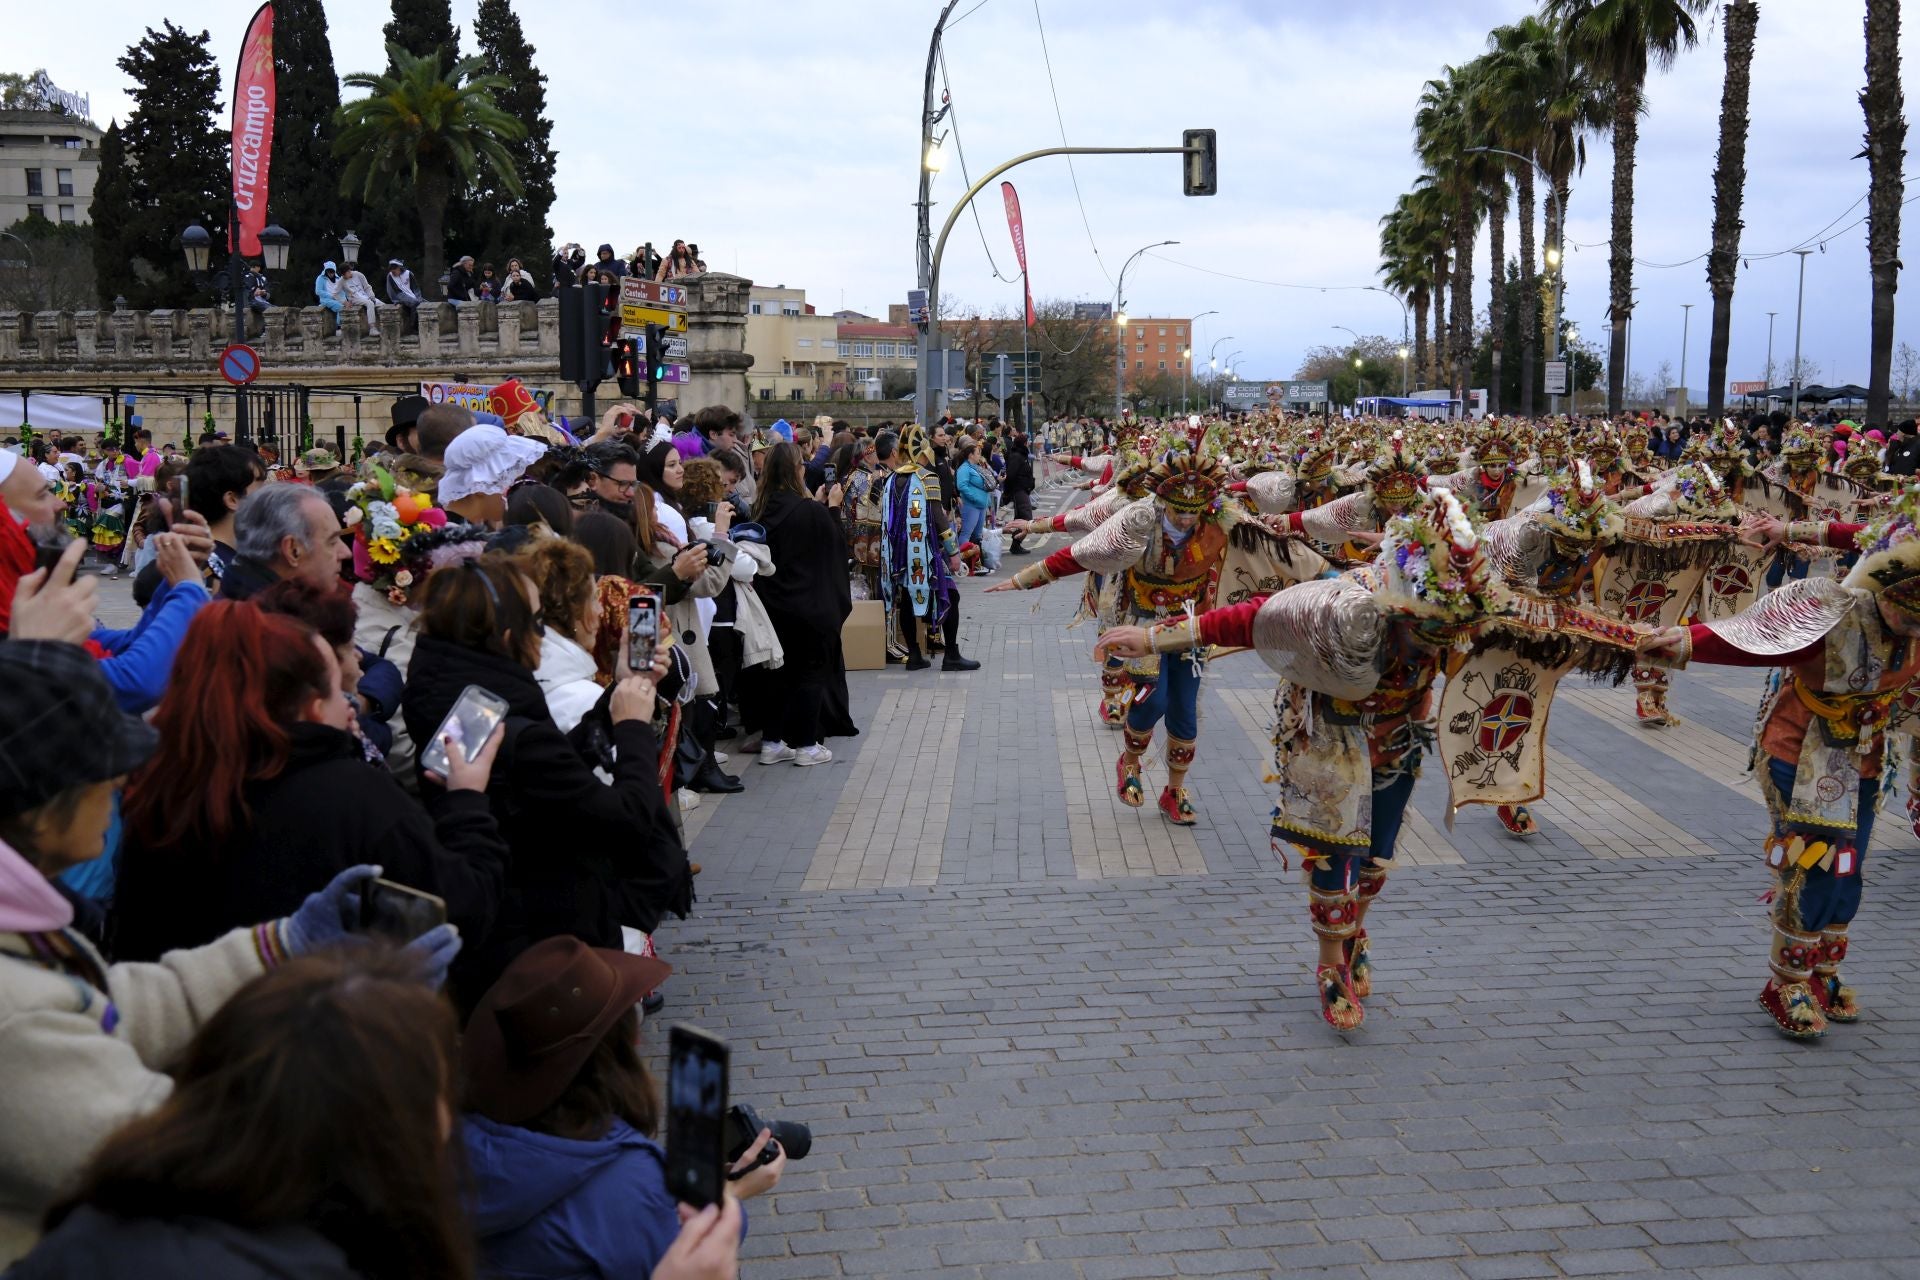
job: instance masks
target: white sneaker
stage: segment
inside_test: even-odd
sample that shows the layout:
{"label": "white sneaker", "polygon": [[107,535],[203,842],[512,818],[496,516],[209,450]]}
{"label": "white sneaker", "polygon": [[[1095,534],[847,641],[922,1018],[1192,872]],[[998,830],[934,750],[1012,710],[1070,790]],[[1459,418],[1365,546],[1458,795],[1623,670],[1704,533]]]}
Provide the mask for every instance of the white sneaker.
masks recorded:
{"label": "white sneaker", "polygon": [[684,813],[698,808],[701,802],[700,794],[690,789],[682,789],[676,793],[679,798],[681,808]]}
{"label": "white sneaker", "polygon": [[769,741],[764,743],[760,749],[758,763],[765,766],[795,759],[796,752],[782,743]]}
{"label": "white sneaker", "polygon": [[726,753],[715,750],[713,754],[717,764],[722,765],[729,763],[731,757]]}
{"label": "white sneaker", "polygon": [[793,763],[797,766],[803,767],[830,763],[833,758],[831,751],[821,745],[816,744],[790,753],[793,757]]}

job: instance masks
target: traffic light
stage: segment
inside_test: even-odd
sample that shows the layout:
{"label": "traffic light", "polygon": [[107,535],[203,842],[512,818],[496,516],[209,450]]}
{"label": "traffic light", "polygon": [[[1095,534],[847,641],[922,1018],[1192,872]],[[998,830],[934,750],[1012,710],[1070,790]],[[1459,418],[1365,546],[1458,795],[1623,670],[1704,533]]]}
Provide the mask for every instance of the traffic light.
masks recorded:
{"label": "traffic light", "polygon": [[641,395],[641,376],[642,344],[639,339],[623,337],[616,340],[612,353],[613,371],[623,397],[636,398]]}
{"label": "traffic light", "polygon": [[659,324],[648,324],[646,328],[646,357],[649,368],[648,378],[650,382],[656,383],[667,380],[667,366],[666,341],[669,331],[667,327]]}
{"label": "traffic light", "polygon": [[559,296],[560,305],[561,373],[563,379],[588,389],[613,376],[613,345],[619,338],[620,324],[618,287],[594,283],[562,290]]}
{"label": "traffic light", "polygon": [[1188,129],[1183,132],[1183,188],[1185,196],[1210,196],[1217,193],[1216,130],[1210,129]]}

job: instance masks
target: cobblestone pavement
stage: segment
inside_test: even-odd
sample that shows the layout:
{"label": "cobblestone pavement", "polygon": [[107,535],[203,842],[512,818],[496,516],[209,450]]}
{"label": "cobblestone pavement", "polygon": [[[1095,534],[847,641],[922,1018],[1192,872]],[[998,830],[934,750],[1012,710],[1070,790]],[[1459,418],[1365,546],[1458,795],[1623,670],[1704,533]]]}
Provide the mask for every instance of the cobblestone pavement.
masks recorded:
{"label": "cobblestone pavement", "polygon": [[734,765],[750,788],[690,814],[702,899],[692,919],[662,928],[661,948],[677,967],[664,1020],[688,1019],[732,1041],[736,1096],[816,1129],[814,1150],[753,1213],[746,1274],[758,1278],[900,1275],[1119,1277],[1203,1274],[1429,1280],[1663,1274],[1748,1280],[1920,1276],[1920,998],[1900,981],[1914,971],[1920,891],[1907,824],[1890,808],[1879,830],[1850,966],[1869,1016],[1809,1047],[1781,1040],[1752,1001],[1764,978],[1762,808],[1743,771],[1757,673],[1699,671],[1678,676],[1671,701],[1685,722],[1660,734],[1633,725],[1630,691],[1567,683],[1555,704],[1544,830],[1521,843],[1473,808],[1446,830],[1437,768],[1423,779],[1388,892],[1370,919],[1378,973],[1365,1028],[1343,1040],[1317,1018],[1303,890],[1268,851],[1263,763],[1271,680],[1252,654],[1223,659],[1207,677],[1195,787],[1204,822],[1188,833],[1119,806],[1108,789],[1118,736],[1094,724],[1093,628],[1065,629],[1078,597],[1067,583],[1038,594],[985,596],[966,586],[961,636],[980,673],[855,672],[849,679],[861,738],[834,741],[830,767]]}

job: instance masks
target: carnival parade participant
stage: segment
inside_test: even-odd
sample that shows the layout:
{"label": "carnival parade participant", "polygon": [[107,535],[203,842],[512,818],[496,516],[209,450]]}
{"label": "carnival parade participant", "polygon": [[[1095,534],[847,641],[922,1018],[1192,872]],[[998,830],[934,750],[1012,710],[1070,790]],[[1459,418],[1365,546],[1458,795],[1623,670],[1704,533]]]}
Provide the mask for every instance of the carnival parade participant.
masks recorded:
{"label": "carnival parade participant", "polygon": [[1641,645],[1645,660],[1679,667],[1694,663],[1779,668],[1757,718],[1762,787],[1773,822],[1764,847],[1772,870],[1770,976],[1758,999],[1781,1032],[1794,1039],[1818,1039],[1832,1022],[1853,1022],[1861,1016],[1861,1002],[1839,973],[1863,890],[1863,867],[1873,828],[1888,730],[1896,705],[1920,672],[1920,488],[1911,488],[1871,526],[1831,523],[1812,528],[1765,522],[1759,531],[1768,543],[1789,534],[1795,539],[1859,552],[1860,558],[1844,580],[1816,577],[1789,583],[1729,620],[1664,629]]}
{"label": "carnival parade participant", "polygon": [[1465,646],[1483,620],[1504,608],[1504,590],[1461,503],[1449,491],[1436,490],[1389,523],[1375,563],[1191,617],[1111,629],[1100,637],[1096,652],[1177,660],[1212,646],[1255,649],[1280,676],[1275,754],[1279,793],[1272,821],[1273,840],[1298,847],[1310,869],[1309,915],[1319,945],[1316,979],[1323,1018],[1339,1031],[1355,1030],[1364,1020],[1363,1000],[1372,993],[1372,965],[1365,917],[1382,889],[1418,770],[1434,680],[1449,652]]}
{"label": "carnival parade participant", "polygon": [[882,489],[882,592],[888,608],[897,617],[908,656],[907,671],[925,670],[933,664],[921,651],[917,625],[924,620],[929,634],[939,631],[946,645],[941,669],[951,672],[977,671],[979,662],[962,657],[958,644],[959,594],[954,578],[960,571],[959,547],[934,465],[934,456],[926,432],[917,424],[909,424],[901,433],[897,454],[880,462],[891,468]]}
{"label": "carnival parade participant", "polygon": [[[1149,494],[1115,513],[1093,533],[998,585],[992,591],[1033,589],[1081,572],[1105,576],[1096,611],[1107,624],[1157,622],[1183,611],[1196,614],[1218,606],[1235,583],[1251,582],[1268,591],[1316,577],[1326,568],[1325,561],[1302,544],[1280,540],[1225,491],[1230,478],[1219,456],[1219,428],[1203,432],[1197,415],[1188,424],[1196,436],[1167,446],[1141,484]],[[1168,782],[1157,803],[1165,819],[1179,826],[1195,825],[1199,814],[1184,783],[1194,761],[1198,729],[1197,698],[1206,655],[1195,652],[1175,661],[1146,651],[1130,656],[1125,673],[1135,687],[1123,726],[1124,748],[1116,764],[1117,794],[1125,805],[1141,808],[1146,800],[1141,765],[1157,724],[1166,719]]]}

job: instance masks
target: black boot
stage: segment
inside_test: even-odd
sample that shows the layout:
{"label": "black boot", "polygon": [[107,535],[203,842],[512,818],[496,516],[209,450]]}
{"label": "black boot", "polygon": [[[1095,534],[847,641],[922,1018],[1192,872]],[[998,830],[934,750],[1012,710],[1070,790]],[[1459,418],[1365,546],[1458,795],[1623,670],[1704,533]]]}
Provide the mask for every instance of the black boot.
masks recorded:
{"label": "black boot", "polygon": [[742,792],[746,789],[740,779],[723,771],[709,753],[708,758],[692,779],[689,785],[696,791],[714,794],[730,794]]}
{"label": "black boot", "polygon": [[950,648],[943,659],[941,669],[945,672],[968,672],[980,669],[981,663],[975,660],[967,659],[960,655],[957,649]]}

